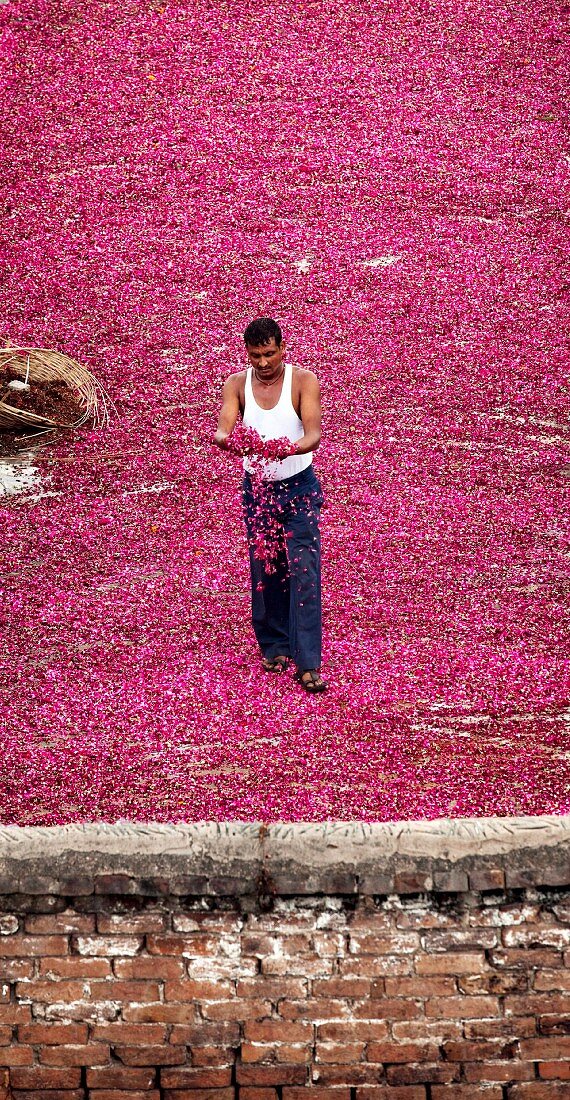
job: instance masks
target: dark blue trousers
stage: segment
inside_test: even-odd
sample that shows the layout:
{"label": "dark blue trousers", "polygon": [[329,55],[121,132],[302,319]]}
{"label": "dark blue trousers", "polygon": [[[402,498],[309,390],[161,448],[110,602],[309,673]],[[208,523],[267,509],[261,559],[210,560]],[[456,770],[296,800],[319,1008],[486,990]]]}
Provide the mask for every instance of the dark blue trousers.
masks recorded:
{"label": "dark blue trousers", "polygon": [[[269,658],[279,655],[290,656],[300,670],[319,668],[321,663],[322,625],[321,600],[321,550],[319,519],[323,498],[321,487],[312,465],[299,474],[281,481],[257,483],[246,471],[243,483],[243,505],[248,537],[250,560],[253,628],[263,656]],[[269,557],[260,556],[260,544],[270,548]]]}

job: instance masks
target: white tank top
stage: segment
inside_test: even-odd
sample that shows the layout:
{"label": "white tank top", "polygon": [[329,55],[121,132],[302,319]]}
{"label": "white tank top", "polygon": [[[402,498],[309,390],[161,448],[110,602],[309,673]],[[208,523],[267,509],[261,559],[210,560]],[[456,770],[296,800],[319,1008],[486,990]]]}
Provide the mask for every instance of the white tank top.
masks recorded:
{"label": "white tank top", "polygon": [[[245,385],[245,398],[243,420],[245,426],[253,429],[265,440],[276,439],[285,437],[296,443],[304,434],[303,425],[292,404],[292,387],[293,367],[288,362],[285,367],[281,393],[278,403],[274,408],[267,410],[260,407],[255,400],[252,387],[252,367],[247,369]],[[266,480],[281,480],[298,474],[312,463],[313,454],[310,452],[306,454],[292,456],[280,461],[263,460],[252,464],[248,458],[244,457],[244,470],[251,472],[260,471]]]}

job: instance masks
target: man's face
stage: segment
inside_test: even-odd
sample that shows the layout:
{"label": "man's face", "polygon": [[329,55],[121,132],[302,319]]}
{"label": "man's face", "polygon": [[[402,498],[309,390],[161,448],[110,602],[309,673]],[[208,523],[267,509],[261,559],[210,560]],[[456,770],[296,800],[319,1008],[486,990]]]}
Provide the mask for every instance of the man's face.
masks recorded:
{"label": "man's face", "polygon": [[257,375],[262,379],[268,379],[276,376],[281,372],[283,360],[285,352],[285,340],[278,345],[273,337],[268,343],[261,345],[246,345],[246,349],[248,358]]}

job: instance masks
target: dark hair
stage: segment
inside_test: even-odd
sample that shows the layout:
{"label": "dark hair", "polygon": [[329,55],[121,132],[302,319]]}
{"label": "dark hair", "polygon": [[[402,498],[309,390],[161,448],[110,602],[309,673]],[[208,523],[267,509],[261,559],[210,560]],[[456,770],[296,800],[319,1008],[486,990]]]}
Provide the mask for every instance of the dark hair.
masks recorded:
{"label": "dark hair", "polygon": [[268,344],[274,337],[277,347],[282,343],[282,332],[277,322],[271,318],[267,317],[260,317],[252,321],[245,330],[244,335],[244,341],[246,345],[255,346],[262,346]]}

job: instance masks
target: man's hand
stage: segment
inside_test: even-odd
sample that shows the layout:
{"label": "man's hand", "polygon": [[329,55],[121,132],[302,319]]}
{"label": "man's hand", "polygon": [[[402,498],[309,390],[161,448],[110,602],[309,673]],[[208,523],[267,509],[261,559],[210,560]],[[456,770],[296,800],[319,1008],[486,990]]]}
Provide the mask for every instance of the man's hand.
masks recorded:
{"label": "man's hand", "polygon": [[212,441],[214,445],[218,446],[221,450],[227,450],[229,449],[228,445],[229,433],[218,429],[215,434]]}

